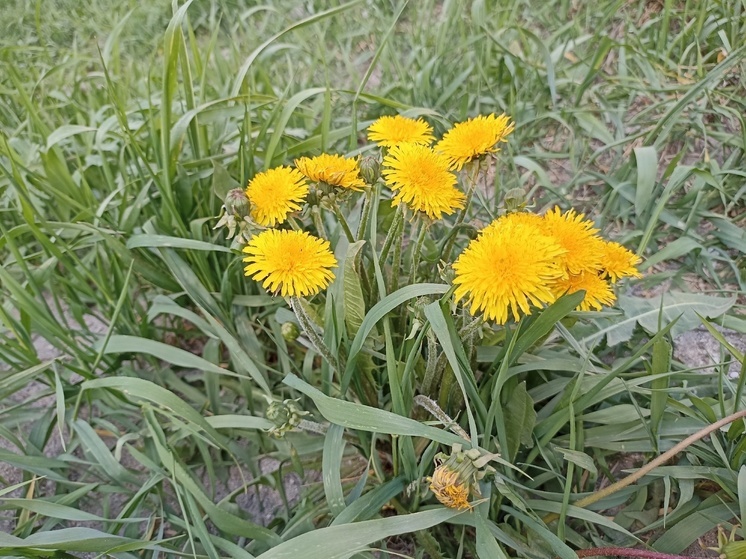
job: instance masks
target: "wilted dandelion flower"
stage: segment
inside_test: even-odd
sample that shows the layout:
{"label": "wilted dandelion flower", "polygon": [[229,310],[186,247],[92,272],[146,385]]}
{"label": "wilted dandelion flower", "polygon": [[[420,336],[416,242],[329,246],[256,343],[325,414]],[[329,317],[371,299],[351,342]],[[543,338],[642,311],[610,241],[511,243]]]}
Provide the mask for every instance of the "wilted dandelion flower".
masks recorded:
{"label": "wilted dandelion flower", "polygon": [[414,211],[422,211],[433,219],[439,219],[445,214],[451,214],[456,210],[464,207],[465,195],[455,187],[457,180],[455,175],[448,170],[448,163],[444,156],[437,154],[429,147],[416,144],[402,144],[392,148],[383,161],[385,169],[382,173],[390,187],[395,193],[393,200],[394,204],[404,203]]}
{"label": "wilted dandelion flower", "polygon": [[614,283],[623,277],[642,277],[636,267],[641,261],[639,257],[621,245],[615,242],[604,242],[602,248],[602,277],[608,277]]}
{"label": "wilted dandelion flower", "polygon": [[278,167],[258,174],[248,183],[246,193],[251,203],[251,217],[257,224],[267,227],[271,227],[283,223],[291,212],[300,210],[302,203],[308,192],[308,187],[303,176],[298,170],[287,167]]}
{"label": "wilted dandelion flower", "polygon": [[544,225],[546,232],[555,238],[560,246],[566,251],[561,258],[562,264],[569,275],[576,275],[586,271],[596,271],[600,269],[603,256],[603,240],[597,236],[598,230],[594,228],[592,222],[584,219],[584,214],[578,214],[573,210],[562,213],[558,206],[544,215]]}
{"label": "wilted dandelion flower", "polygon": [[448,462],[437,466],[430,480],[430,489],[439,501],[447,507],[461,510],[472,508],[468,501],[470,492],[470,485],[467,480],[463,480],[459,471],[453,468],[452,464]]}
{"label": "wilted dandelion flower", "polygon": [[433,135],[431,126],[421,118],[417,119],[408,118],[400,115],[394,116],[383,116],[376,120],[368,129],[368,139],[382,146],[391,147],[404,143],[415,143],[429,146],[435,139]]}
{"label": "wilted dandelion flower", "polygon": [[609,306],[613,305],[616,298],[609,282],[599,277],[596,272],[581,272],[580,274],[572,275],[556,280],[553,285],[556,296],[558,297],[566,293],[573,293],[581,290],[585,290],[585,297],[575,310],[588,311],[592,309],[601,310],[604,305]]}
{"label": "wilted dandelion flower", "polygon": [[331,268],[336,267],[337,262],[331,250],[329,242],[302,231],[269,229],[253,237],[249,243],[242,251],[248,255],[242,260],[248,264],[245,268],[245,275],[263,283],[261,285],[271,293],[285,296],[310,296],[327,287],[334,277]]}
{"label": "wilted dandelion flower", "polygon": [[295,165],[302,174],[312,181],[325,183],[334,186],[355,190],[362,190],[366,184],[360,175],[357,160],[333,154],[322,154],[315,157],[303,157],[295,161]]}
{"label": "wilted dandelion flower", "polygon": [[495,153],[499,151],[498,143],[507,141],[506,137],[514,130],[514,123],[510,123],[510,118],[504,114],[497,116],[491,114],[486,116],[482,115],[457,124],[450,130],[444,134],[443,138],[436,144],[435,150],[447,156],[451,169],[460,170],[467,163],[489,153]]}
{"label": "wilted dandelion flower", "polygon": [[509,309],[515,321],[520,320],[520,313],[531,315],[531,305],[539,307],[554,301],[556,297],[551,288],[551,282],[563,276],[563,271],[559,263],[565,251],[554,238],[546,234],[541,227],[541,221],[531,218],[530,214],[514,213],[500,218],[485,229],[479,237],[471,242],[453,265],[455,273],[454,283],[457,287],[454,294],[458,299],[467,298],[472,316],[481,311],[486,318],[503,325],[507,320]]}

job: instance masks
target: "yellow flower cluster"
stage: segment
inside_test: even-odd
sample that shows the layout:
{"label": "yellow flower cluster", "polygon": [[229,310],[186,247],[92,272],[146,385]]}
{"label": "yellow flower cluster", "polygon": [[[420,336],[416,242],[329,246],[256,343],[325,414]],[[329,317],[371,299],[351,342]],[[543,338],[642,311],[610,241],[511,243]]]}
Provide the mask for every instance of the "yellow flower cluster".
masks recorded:
{"label": "yellow flower cluster", "polygon": [[[328,242],[302,231],[269,229],[254,236],[244,249],[245,275],[259,281],[272,293],[284,296],[311,296],[326,288],[334,278],[332,270],[337,264]],[[275,227],[283,224],[291,213],[301,210],[309,192],[307,180],[345,189],[360,190],[364,187],[357,161],[337,155],[323,154],[316,157],[304,157],[295,161],[296,168],[278,167],[257,174],[250,180],[245,193],[250,203],[252,220],[258,225],[264,227]]]}
{"label": "yellow flower cluster", "polygon": [[453,265],[455,273],[456,297],[467,300],[471,314],[481,313],[488,319],[504,325],[510,314],[516,322],[523,315],[530,315],[533,308],[540,308],[553,302],[563,294],[584,290],[586,295],[577,310],[601,309],[603,305],[611,305],[616,300],[611,284],[624,277],[640,277],[636,267],[640,259],[621,245],[603,240],[591,222],[573,210],[562,213],[558,207],[541,217],[530,213],[511,213],[499,218],[486,227],[477,238],[470,243]]}
{"label": "yellow flower cluster", "polygon": [[[504,324],[510,316],[515,320],[553,302],[563,294],[584,290],[585,296],[578,310],[600,309],[616,300],[611,285],[623,277],[640,276],[635,267],[641,260],[619,244],[603,241],[591,222],[573,210],[563,212],[555,208],[541,217],[527,212],[510,213],[494,221],[466,248],[453,265],[456,297],[466,300],[472,314],[482,313],[486,318]],[[455,124],[437,143],[430,125],[423,120],[397,116],[382,116],[368,128],[368,138],[384,148],[381,176],[392,192],[392,204],[404,206],[434,221],[465,207],[467,196],[458,188],[456,172],[472,161],[495,153],[515,127],[507,116],[490,114]],[[331,154],[296,159],[294,167],[278,167],[255,175],[246,188],[252,222],[262,227],[280,227],[291,213],[302,210],[312,189],[307,182],[315,183],[315,192],[322,196],[334,188],[358,193],[378,178],[379,161],[368,169],[368,157],[362,171],[358,160]],[[245,273],[263,284],[271,292],[285,296],[310,296],[327,287],[334,277],[331,269],[337,265],[328,242],[304,232],[269,229],[252,237],[244,250]]]}

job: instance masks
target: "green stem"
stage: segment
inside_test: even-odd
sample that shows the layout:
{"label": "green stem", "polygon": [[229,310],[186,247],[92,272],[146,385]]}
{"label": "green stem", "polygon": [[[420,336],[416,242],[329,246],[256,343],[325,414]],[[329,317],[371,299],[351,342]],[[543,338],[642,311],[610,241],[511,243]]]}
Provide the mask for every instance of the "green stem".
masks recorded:
{"label": "green stem", "polygon": [[374,187],[366,188],[366,193],[363,205],[360,222],[358,228],[356,238],[361,241],[366,232],[370,216]]}
{"label": "green stem", "polygon": [[431,395],[436,379],[437,366],[438,362],[437,345],[437,339],[432,330],[429,330],[427,336],[428,345],[426,369],[421,386],[421,391],[427,395]]}
{"label": "green stem", "polygon": [[[476,189],[480,165],[479,159],[473,166],[473,173],[467,173],[468,187],[466,199],[464,207],[459,214],[453,228],[458,228],[464,221],[467,214]],[[446,262],[449,262],[451,253],[456,241],[456,235],[452,235],[449,240],[440,259]]]}
{"label": "green stem", "polygon": [[446,414],[436,402],[424,395],[417,395],[414,399],[415,403],[424,408],[440,421],[442,422],[445,427],[449,429],[455,434],[463,438],[467,441],[471,441],[469,435],[451,418]]}
{"label": "green stem", "polygon": [[324,226],[322,217],[319,206],[313,206],[311,210],[312,218],[314,224],[317,230],[318,235],[323,238],[328,239],[328,235]]}
{"label": "green stem", "polygon": [[301,300],[295,295],[290,298],[290,304],[304,332],[307,336],[317,352],[329,363],[331,367],[341,374],[341,370],[337,359],[319,335],[314,326],[310,318],[303,307]]}
{"label": "green stem", "polygon": [[419,221],[421,221],[419,235],[418,233],[417,241],[412,256],[412,265],[410,279],[410,284],[416,283],[417,277],[417,272],[419,265],[421,254],[421,250],[424,243],[425,237],[429,228],[429,223],[420,217]]}
{"label": "green stem", "polygon": [[400,204],[397,208],[390,228],[380,254],[379,261],[382,268],[383,268],[390,249],[396,235],[397,230],[403,221],[403,206]]}
{"label": "green stem", "polygon": [[354,243],[355,239],[347,222],[339,208],[339,207],[335,202],[334,207],[334,212],[340,223],[347,239],[350,243]]}
{"label": "green stem", "polygon": [[398,229],[398,233],[395,240],[394,245],[393,263],[392,264],[390,288],[389,292],[392,293],[398,289],[399,279],[401,270],[401,261],[404,232],[404,223],[402,221]]}

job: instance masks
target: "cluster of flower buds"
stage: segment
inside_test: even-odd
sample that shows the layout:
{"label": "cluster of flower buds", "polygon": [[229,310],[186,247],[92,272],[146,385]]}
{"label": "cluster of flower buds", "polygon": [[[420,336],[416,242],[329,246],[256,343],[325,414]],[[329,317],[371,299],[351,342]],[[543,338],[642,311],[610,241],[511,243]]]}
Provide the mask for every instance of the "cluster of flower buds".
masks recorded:
{"label": "cluster of flower buds", "polygon": [[250,215],[251,205],[244,189],[237,188],[229,191],[225,198],[220,219],[213,229],[218,229],[222,227],[227,227],[228,231],[228,239],[235,238],[235,242],[239,244],[246,244],[251,236],[251,228]]}
{"label": "cluster of flower buds", "polygon": [[288,399],[281,402],[271,401],[264,416],[275,425],[269,430],[269,434],[274,437],[279,438],[283,437],[286,433],[298,427],[305,416],[309,415],[309,412],[302,410],[298,404],[298,400]]}

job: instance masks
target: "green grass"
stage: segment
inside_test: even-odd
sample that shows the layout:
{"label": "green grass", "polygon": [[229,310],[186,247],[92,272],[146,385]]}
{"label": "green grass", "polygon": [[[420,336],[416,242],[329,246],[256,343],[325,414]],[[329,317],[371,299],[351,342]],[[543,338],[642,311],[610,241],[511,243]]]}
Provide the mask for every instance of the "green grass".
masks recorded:
{"label": "green grass", "polygon": [[[167,2],[42,0],[9,0],[0,19],[0,358],[0,438],[0,457],[29,483],[0,505],[14,515],[13,536],[31,539],[36,549],[105,552],[121,543],[120,556],[180,554],[216,557],[332,556],[312,545],[339,543],[341,558],[354,540],[381,547],[399,532],[412,533],[415,557],[494,557],[506,552],[532,558],[572,557],[571,549],[605,544],[636,545],[638,537],[660,551],[677,553],[716,525],[743,522],[746,450],[742,421],[587,511],[568,506],[603,480],[615,480],[628,452],[648,460],[706,425],[744,407],[743,381],[727,377],[727,339],[720,337],[724,361],[707,373],[670,358],[671,337],[701,324],[696,312],[743,334],[746,282],[744,188],[746,6],[737,0],[664,2],[448,2],[277,2],[249,7],[235,0],[195,0],[185,12]],[[281,337],[281,324],[294,318],[285,304],[242,276],[240,260],[214,225],[222,203],[216,193],[247,182],[256,172],[324,151],[370,154],[363,131],[375,117],[400,111],[428,118],[438,135],[469,115],[506,112],[517,126],[468,222],[487,222],[508,189],[524,188],[538,211],[557,204],[587,212],[605,234],[645,256],[644,277],[620,299],[620,310],[557,323],[560,310],[515,336],[511,363],[499,327],[465,344],[454,332],[468,318],[431,304],[442,292],[422,286],[411,297],[388,295],[389,314],[372,312],[378,293],[365,289],[364,345],[345,324],[346,308],[329,297],[313,300],[327,342],[350,364],[350,391],[314,352]],[[443,399],[468,432],[471,413],[485,449],[497,448],[532,478],[498,465],[498,483],[483,487],[484,505],[451,521],[417,482],[432,473],[432,456],[453,438],[439,425],[440,440],[421,423],[433,419],[412,404],[416,385],[389,381],[405,370],[413,378],[427,367],[429,344],[445,353],[440,366],[463,376],[470,405]],[[280,508],[269,527],[256,526],[237,505],[243,487],[223,498],[215,485],[239,465],[257,475],[248,486],[278,486],[286,472],[322,471],[324,481],[306,485],[298,502]],[[352,429],[330,428],[325,438],[301,429],[278,441],[267,436],[266,398],[298,398],[316,422],[358,421]],[[44,533],[77,523],[129,539],[113,542],[93,533],[63,532],[45,544]],[[383,203],[373,219],[381,245],[393,214]],[[423,257],[434,273],[442,229],[425,243]],[[283,467],[260,477],[258,458],[275,457]],[[42,361],[37,352],[39,338],[56,347],[59,357]],[[375,378],[374,393],[364,391],[353,365]],[[0,554],[21,555],[18,541],[0,539]],[[646,298],[663,288],[683,292],[672,299]],[[392,412],[418,421],[396,431]],[[522,433],[512,415],[537,416]],[[344,399],[375,408],[363,418]],[[377,282],[366,247],[362,267]],[[549,512],[561,513],[561,522],[542,523]],[[405,341],[416,320],[425,327]],[[317,527],[310,540],[292,539]],[[110,520],[86,517],[88,509]]]}

